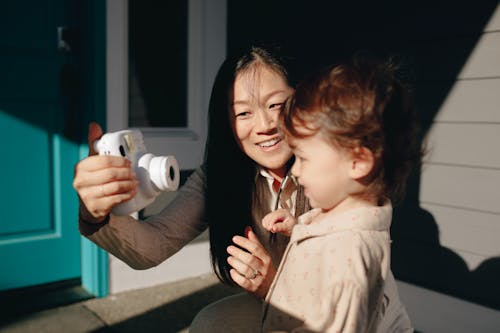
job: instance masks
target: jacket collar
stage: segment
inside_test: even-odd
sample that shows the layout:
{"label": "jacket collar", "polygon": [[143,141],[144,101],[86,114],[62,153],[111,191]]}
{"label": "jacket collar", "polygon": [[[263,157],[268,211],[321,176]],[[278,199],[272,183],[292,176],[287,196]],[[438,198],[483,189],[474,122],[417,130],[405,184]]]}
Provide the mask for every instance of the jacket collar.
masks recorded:
{"label": "jacket collar", "polygon": [[392,217],[392,206],[390,202],[386,202],[383,206],[365,206],[346,211],[340,212],[331,211],[320,216],[321,208],[314,209],[300,216],[297,224],[293,229],[290,241],[299,241],[308,238],[343,231],[350,229],[361,230],[384,231],[389,231]]}

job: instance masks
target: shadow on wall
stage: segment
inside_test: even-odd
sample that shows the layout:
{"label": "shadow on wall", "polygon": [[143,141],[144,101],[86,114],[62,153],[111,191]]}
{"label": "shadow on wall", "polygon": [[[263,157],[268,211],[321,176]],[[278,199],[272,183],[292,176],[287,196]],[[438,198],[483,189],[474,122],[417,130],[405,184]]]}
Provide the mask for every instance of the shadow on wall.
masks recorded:
{"label": "shadow on wall", "polygon": [[[436,115],[477,43],[486,25],[497,7],[497,1],[483,1],[471,5],[450,1],[437,1],[426,7],[419,1],[410,2],[388,1],[383,3],[366,1],[352,3],[342,2],[326,2],[315,3],[299,1],[272,1],[258,0],[247,6],[238,2],[228,2],[228,50],[238,49],[250,43],[264,42],[281,45],[285,53],[292,54],[296,68],[292,69],[299,79],[304,75],[326,65],[341,61],[358,51],[366,50],[379,56],[396,55],[403,60],[406,70],[404,74],[414,86],[424,135],[428,132]],[[464,260],[456,253],[440,244],[438,226],[433,216],[419,205],[420,179],[420,170],[416,171],[410,180],[406,199],[395,211],[392,228],[393,248],[392,266],[395,276],[399,279],[491,307],[500,309],[500,257],[490,258],[473,271],[469,270]]]}
{"label": "shadow on wall", "polygon": [[500,286],[498,282],[500,275],[500,258],[496,257],[487,260],[474,270],[470,271],[465,261],[456,253],[440,244],[438,227],[434,218],[429,212],[421,208],[418,204],[418,177],[410,181],[406,200],[394,210],[394,219],[391,230],[393,240],[392,247],[392,267],[394,274],[398,279],[494,308],[500,310]]}

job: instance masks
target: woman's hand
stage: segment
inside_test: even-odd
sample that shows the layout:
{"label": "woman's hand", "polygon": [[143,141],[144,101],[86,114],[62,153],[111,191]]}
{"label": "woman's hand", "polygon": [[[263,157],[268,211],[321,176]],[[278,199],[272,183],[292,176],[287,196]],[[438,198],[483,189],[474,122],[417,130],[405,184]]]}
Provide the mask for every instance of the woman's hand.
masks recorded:
{"label": "woman's hand", "polygon": [[113,206],[130,199],[135,195],[138,183],[132,170],[130,161],[124,157],[96,155],[93,145],[94,141],[98,139],[102,136],[102,131],[99,125],[95,123],[90,123],[89,128],[88,142],[89,148],[89,156],[78,163],[75,167],[73,186],[77,192],[80,199],[80,213],[86,222],[93,222],[97,223],[103,220],[109,213]]}
{"label": "woman's hand", "polygon": [[278,210],[271,212],[265,216],[262,220],[262,224],[265,229],[273,233],[280,233],[286,236],[290,236],[293,228],[297,221],[294,216],[292,216],[288,209],[279,209]]}
{"label": "woman's hand", "polygon": [[233,236],[233,242],[241,248],[232,245],[227,248],[227,252],[231,255],[227,259],[229,264],[234,268],[230,270],[231,277],[239,286],[261,298],[265,297],[276,273],[270,256],[259,241],[257,237],[250,227],[247,227],[247,237],[237,236]]}

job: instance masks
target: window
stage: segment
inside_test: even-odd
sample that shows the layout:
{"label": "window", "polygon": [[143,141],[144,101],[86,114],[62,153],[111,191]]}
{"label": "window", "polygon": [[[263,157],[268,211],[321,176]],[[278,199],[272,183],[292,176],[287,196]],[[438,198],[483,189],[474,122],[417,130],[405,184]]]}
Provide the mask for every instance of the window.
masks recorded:
{"label": "window", "polygon": [[187,50],[188,2],[184,0],[154,1],[141,1],[129,1],[128,17],[129,23],[128,45],[129,55],[129,109],[128,122],[130,127],[161,127],[178,128],[187,126]]}

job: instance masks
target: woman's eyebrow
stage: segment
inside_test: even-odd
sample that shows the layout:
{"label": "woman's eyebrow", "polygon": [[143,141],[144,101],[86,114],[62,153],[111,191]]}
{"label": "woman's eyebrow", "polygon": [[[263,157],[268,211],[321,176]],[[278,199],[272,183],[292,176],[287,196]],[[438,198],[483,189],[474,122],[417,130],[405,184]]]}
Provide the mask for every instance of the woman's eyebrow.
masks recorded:
{"label": "woman's eyebrow", "polygon": [[236,100],[238,101],[234,101],[230,104],[233,106],[236,105],[248,105],[251,103],[247,100]]}
{"label": "woman's eyebrow", "polygon": [[265,101],[267,101],[268,100],[275,95],[283,93],[286,93],[286,90],[278,89],[280,90],[275,90],[268,93],[261,98]]}
{"label": "woman's eyebrow", "polygon": [[[269,99],[275,95],[281,94],[282,93],[286,93],[286,90],[278,89],[280,90],[274,90],[262,96],[262,100],[265,101],[269,100]],[[250,104],[250,101],[248,100],[236,100],[231,103],[231,106],[238,105],[246,105]]]}

